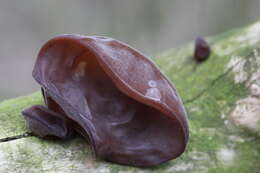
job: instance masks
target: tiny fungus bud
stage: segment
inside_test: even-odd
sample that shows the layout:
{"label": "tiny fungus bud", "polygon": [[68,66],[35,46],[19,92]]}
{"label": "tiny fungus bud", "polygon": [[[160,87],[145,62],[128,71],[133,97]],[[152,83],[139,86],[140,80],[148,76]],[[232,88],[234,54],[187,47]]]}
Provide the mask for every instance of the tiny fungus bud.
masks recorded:
{"label": "tiny fungus bud", "polygon": [[198,37],[197,39],[196,37],[195,43],[194,58],[196,61],[201,62],[206,60],[206,58],[207,60],[210,54],[210,48],[208,44],[205,39],[204,39],[200,37]]}

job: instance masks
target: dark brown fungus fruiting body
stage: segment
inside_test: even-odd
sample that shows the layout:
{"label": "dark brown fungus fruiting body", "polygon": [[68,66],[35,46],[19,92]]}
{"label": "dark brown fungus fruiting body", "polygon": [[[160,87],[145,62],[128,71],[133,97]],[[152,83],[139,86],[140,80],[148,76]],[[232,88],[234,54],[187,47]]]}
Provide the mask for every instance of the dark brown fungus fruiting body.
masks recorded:
{"label": "dark brown fungus fruiting body", "polygon": [[76,35],[62,35],[52,39],[45,44],[40,51],[33,72],[33,76],[41,86],[46,106],[34,106],[22,112],[30,129],[37,135],[42,137],[55,136],[60,138],[64,138],[70,135],[74,130],[86,137],[98,157],[113,162],[141,167],[153,166],[166,161],[177,157],[184,152],[188,139],[188,127],[186,114],[182,102],[175,89],[166,78],[150,60],[134,49],[119,41],[109,38],[93,36],[89,37]]}
{"label": "dark brown fungus fruiting body", "polygon": [[201,37],[198,37],[197,39],[196,37],[195,44],[194,57],[196,61],[201,62],[207,60],[210,55],[210,47],[206,41],[206,40]]}

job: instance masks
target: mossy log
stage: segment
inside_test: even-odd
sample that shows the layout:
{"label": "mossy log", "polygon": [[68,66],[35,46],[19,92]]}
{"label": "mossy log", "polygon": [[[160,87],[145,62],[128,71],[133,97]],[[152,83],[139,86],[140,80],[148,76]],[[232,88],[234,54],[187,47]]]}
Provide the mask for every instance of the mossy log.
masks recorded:
{"label": "mossy log", "polygon": [[193,42],[182,47],[174,49],[152,58],[166,76],[174,83],[182,98],[188,114],[190,129],[190,140],[186,152],[179,158],[155,167],[143,169],[119,165],[105,162],[96,158],[86,141],[80,137],[76,137],[66,140],[57,141],[45,140],[32,136],[26,127],[25,122],[21,114],[22,110],[34,104],[44,104],[40,92],[31,95],[8,100],[0,103],[0,173],[12,173],[51,172],[55,173],[76,172],[114,172],[173,172],[177,173],[181,172],[236,173],[260,173],[260,42],[260,22],[241,29],[237,29],[212,37],[207,38],[212,50],[209,59],[201,63],[196,62],[193,58],[194,47]]}

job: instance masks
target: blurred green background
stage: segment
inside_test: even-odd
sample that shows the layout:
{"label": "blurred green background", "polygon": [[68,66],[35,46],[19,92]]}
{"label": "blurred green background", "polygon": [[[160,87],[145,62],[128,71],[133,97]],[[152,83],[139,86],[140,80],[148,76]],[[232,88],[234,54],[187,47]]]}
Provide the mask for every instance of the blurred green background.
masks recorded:
{"label": "blurred green background", "polygon": [[28,94],[40,88],[30,75],[38,52],[41,46],[49,39],[58,34],[71,33],[75,33],[89,35],[101,35],[115,38],[127,43],[149,56],[153,56],[165,50],[179,46],[190,40],[194,39],[198,36],[206,36],[215,34],[256,21],[260,18],[260,0],[151,0],[47,0],[0,0],[0,100],[18,96]]}

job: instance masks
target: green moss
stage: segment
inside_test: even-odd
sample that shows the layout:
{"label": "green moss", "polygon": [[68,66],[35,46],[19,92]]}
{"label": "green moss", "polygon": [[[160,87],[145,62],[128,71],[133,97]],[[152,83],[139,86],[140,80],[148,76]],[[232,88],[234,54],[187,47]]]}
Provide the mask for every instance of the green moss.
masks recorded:
{"label": "green moss", "polygon": [[43,104],[42,98],[40,92],[37,92],[33,94],[28,96],[20,97],[13,99],[8,100],[0,103],[0,139],[7,137],[19,135],[24,133],[28,130],[26,128],[24,119],[21,113],[22,110],[31,106],[31,105],[38,104]]}
{"label": "green moss", "polygon": [[258,173],[260,169],[259,160],[260,156],[259,147],[260,142],[259,139],[253,139],[253,138],[246,142],[243,142],[234,146],[234,150],[236,151],[236,156],[234,159],[233,164],[229,165],[223,165],[222,163],[218,162],[218,166],[213,168],[210,168],[209,172],[212,173],[249,173],[247,172],[254,173]]}
{"label": "green moss", "polygon": [[243,31],[235,30],[229,35],[224,34],[223,39],[216,39],[218,36],[208,39],[211,44],[211,54],[208,60],[203,63],[198,63],[192,58],[193,52],[193,48],[191,43],[185,47],[170,51],[154,59],[155,62],[166,76],[173,82],[182,97],[184,101],[189,100],[203,91],[207,87],[211,84],[212,81],[216,79],[223,74],[226,68],[227,64],[231,58],[237,56],[246,58],[252,51],[257,45],[252,45],[242,44],[233,38],[238,35]]}
{"label": "green moss", "polygon": [[[256,157],[257,149],[256,145],[246,149],[240,147],[247,147],[248,143],[239,144],[240,148],[236,146],[236,142],[229,141],[229,135],[240,135],[241,130],[232,125],[227,116],[228,116],[234,107],[237,100],[244,98],[248,95],[248,91],[244,83],[240,84],[235,84],[233,78],[233,74],[227,70],[227,65],[231,58],[238,56],[244,58],[246,61],[245,71],[250,75],[258,69],[254,68],[255,61],[251,61],[254,56],[253,50],[259,45],[249,45],[236,42],[235,39],[240,34],[245,32],[245,30],[241,31],[236,30],[231,33],[209,39],[209,41],[212,45],[212,53],[210,57],[205,63],[199,64],[192,59],[192,47],[188,44],[188,48],[175,50],[154,60],[173,83],[174,83],[185,103],[190,121],[190,142],[188,146],[188,151],[182,156],[183,161],[190,162],[189,152],[195,151],[207,153],[212,161],[206,161],[205,166],[209,168],[208,172],[248,172],[248,170],[255,171],[258,169],[252,166],[256,166],[256,160],[260,160],[260,156]],[[228,166],[220,164],[215,155],[221,148],[225,148],[228,144],[234,146],[235,153],[239,153],[233,164]],[[237,164],[241,159],[244,164]],[[199,167],[201,165],[193,164],[194,167]],[[222,49],[225,52],[216,52]],[[246,155],[240,153],[248,153]],[[213,163],[211,166],[207,165]],[[260,145],[258,140],[257,144]],[[197,163],[193,161],[191,163]],[[199,162],[197,164],[203,164]]]}

